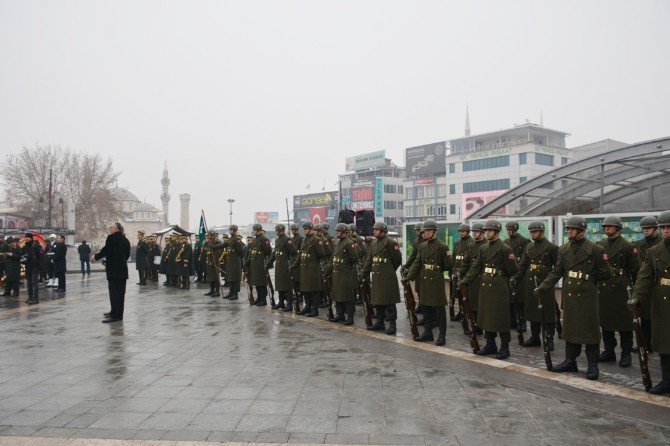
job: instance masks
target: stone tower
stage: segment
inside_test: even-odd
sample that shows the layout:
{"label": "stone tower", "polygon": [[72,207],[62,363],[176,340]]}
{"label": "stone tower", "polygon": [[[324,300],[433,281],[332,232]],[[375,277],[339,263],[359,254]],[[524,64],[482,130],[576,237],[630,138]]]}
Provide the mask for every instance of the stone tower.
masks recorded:
{"label": "stone tower", "polygon": [[466,105],[466,109],[465,128],[465,136],[469,136],[471,135],[470,122],[469,113],[469,109],[468,105]]}
{"label": "stone tower", "polygon": [[162,179],[161,180],[162,188],[161,199],[162,205],[162,209],[164,216],[164,222],[167,226],[169,223],[168,213],[170,197],[169,192],[169,188],[170,180],[168,176],[167,163],[165,162]]}
{"label": "stone tower", "polygon": [[190,201],[190,194],[179,194],[180,204],[180,227],[188,231],[189,229],[189,223]]}

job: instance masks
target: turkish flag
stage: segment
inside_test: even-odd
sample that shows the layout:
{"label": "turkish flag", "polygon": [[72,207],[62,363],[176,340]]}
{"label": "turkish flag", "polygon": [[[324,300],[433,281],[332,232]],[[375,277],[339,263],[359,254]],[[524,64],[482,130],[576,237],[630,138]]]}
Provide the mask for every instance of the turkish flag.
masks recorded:
{"label": "turkish flag", "polygon": [[317,225],[315,224],[320,224],[326,221],[327,212],[325,207],[316,207],[314,208],[310,208],[310,219],[312,223],[312,224]]}

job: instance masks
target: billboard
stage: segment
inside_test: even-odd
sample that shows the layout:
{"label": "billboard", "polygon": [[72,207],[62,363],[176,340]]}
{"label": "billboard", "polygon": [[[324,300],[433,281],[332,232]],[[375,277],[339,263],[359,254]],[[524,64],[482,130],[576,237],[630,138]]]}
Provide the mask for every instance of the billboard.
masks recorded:
{"label": "billboard", "polygon": [[277,225],[279,217],[279,212],[266,212],[254,212],[254,223],[265,225]]}
{"label": "billboard", "polygon": [[[460,236],[458,229],[460,225],[459,221],[454,223],[440,222],[438,221],[438,231],[437,238],[443,242],[448,246],[451,253],[454,253],[454,245],[455,241],[459,240]],[[405,259],[407,259],[411,253],[412,249],[412,242],[415,237],[414,227],[418,223],[404,223],[404,251]]]}
{"label": "billboard", "polygon": [[384,191],[383,178],[376,178],[375,199],[375,215],[378,217],[383,217],[384,202],[383,197],[384,199]]}
{"label": "billboard", "polygon": [[[594,243],[606,238],[601,225],[603,219],[607,216],[612,215],[616,215],[621,218],[623,225],[621,232],[622,237],[632,243],[644,237],[642,230],[639,224],[641,219],[645,216],[650,215],[649,213],[641,214],[604,214],[582,215],[587,222],[586,238]],[[568,240],[565,226],[568,216],[558,216],[559,238],[560,244],[566,243]]]}
{"label": "billboard", "polygon": [[[506,192],[508,190],[498,190],[496,191],[474,192],[462,194],[461,215],[465,217],[472,215],[486,204]],[[493,214],[500,215],[507,215],[507,207],[503,207]]]}
{"label": "billboard", "polygon": [[[554,218],[546,216],[535,217],[529,216],[525,216],[523,217],[510,217],[496,218],[496,220],[500,221],[503,227],[503,230],[500,236],[501,241],[509,237],[508,236],[505,227],[506,222],[511,221],[516,221],[519,225],[519,234],[531,240],[531,235],[528,227],[531,222],[538,220],[543,221],[545,225],[545,238],[552,242],[555,242],[554,229]],[[470,224],[477,222],[485,223],[486,220],[469,220]]]}
{"label": "billboard", "polygon": [[355,211],[367,209],[374,209],[374,187],[354,187],[351,191],[351,209]]}
{"label": "billboard", "polygon": [[445,159],[446,153],[446,142],[439,142],[405,149],[407,178],[429,176],[440,176],[446,174],[446,163]]}
{"label": "billboard", "polygon": [[339,208],[338,197],[340,192],[334,191],[327,191],[318,193],[299,195],[293,196],[293,222],[300,223],[308,220],[315,224],[327,222],[332,228],[337,222],[337,216]]}
{"label": "billboard", "polygon": [[294,196],[294,209],[302,209],[316,207],[323,207],[336,206],[336,199],[338,192],[334,191],[332,192],[324,192]]}
{"label": "billboard", "polygon": [[350,171],[367,170],[365,169],[384,167],[386,162],[385,149],[356,156],[345,158],[345,171],[349,172]]}

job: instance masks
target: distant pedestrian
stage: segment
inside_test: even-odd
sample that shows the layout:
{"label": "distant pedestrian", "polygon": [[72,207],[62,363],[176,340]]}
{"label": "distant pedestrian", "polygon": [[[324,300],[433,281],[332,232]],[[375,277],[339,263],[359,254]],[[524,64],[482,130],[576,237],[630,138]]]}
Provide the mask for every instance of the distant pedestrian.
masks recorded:
{"label": "distant pedestrian", "polygon": [[60,292],[66,291],[66,262],[67,246],[65,243],[65,237],[62,235],[58,235],[55,242],[53,250],[54,254],[52,259],[54,275],[56,276],[57,287],[55,291]]}
{"label": "distant pedestrian", "polygon": [[130,243],[125,236],[123,231],[123,227],[118,221],[109,228],[109,234],[105,242],[105,246],[94,255],[94,260],[98,260],[102,258],[106,258],[106,278],[107,276],[111,308],[110,312],[105,314],[106,318],[101,322],[108,323],[123,320],[126,283],[128,276],[128,270],[127,261],[130,256]]}
{"label": "distant pedestrian", "polygon": [[78,248],[78,252],[80,257],[81,268],[82,278],[86,274],[90,276],[90,272],[91,268],[90,267],[91,247],[86,242],[86,240],[82,240],[82,241]]}
{"label": "distant pedestrian", "polygon": [[18,238],[8,237],[7,241],[8,243],[8,251],[6,252],[5,277],[6,282],[4,296],[8,296],[15,297],[19,295],[20,272],[21,250],[18,246]]}
{"label": "distant pedestrian", "polygon": [[45,273],[48,280],[46,286],[48,288],[57,287],[57,281],[55,275],[53,259],[55,252],[54,252],[56,245],[56,234],[51,234],[48,241],[46,243],[45,254],[42,259],[41,270]]}
{"label": "distant pedestrian", "polygon": [[4,234],[0,234],[0,278],[2,277],[5,271],[6,263],[6,254],[9,250],[10,246],[7,240],[6,242]]}
{"label": "distant pedestrian", "polygon": [[25,242],[22,251],[22,255],[25,260],[26,279],[28,292],[28,300],[25,302],[31,305],[39,303],[39,298],[38,277],[42,260],[44,257],[42,248],[39,242],[33,242],[33,233],[27,233],[25,236]]}

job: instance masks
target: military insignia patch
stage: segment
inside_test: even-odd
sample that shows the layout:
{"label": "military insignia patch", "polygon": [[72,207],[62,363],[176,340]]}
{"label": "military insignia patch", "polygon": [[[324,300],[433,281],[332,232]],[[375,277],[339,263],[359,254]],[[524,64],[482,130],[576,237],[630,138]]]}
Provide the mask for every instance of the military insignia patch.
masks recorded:
{"label": "military insignia patch", "polygon": [[605,252],[603,255],[603,259],[606,260],[608,260],[608,256]]}
{"label": "military insignia patch", "polygon": [[352,243],[351,247],[354,248],[356,248],[357,244],[356,243]]}
{"label": "military insignia patch", "polygon": [[287,244],[290,244],[288,245],[292,244],[292,240],[287,240]]}
{"label": "military insignia patch", "polygon": [[639,252],[638,248],[636,247],[634,247],[633,252],[636,254],[640,253]]}
{"label": "military insignia patch", "polygon": [[514,260],[515,258],[515,257],[514,253],[510,253],[508,258],[510,259],[508,260]]}

